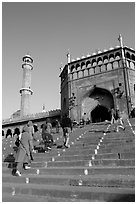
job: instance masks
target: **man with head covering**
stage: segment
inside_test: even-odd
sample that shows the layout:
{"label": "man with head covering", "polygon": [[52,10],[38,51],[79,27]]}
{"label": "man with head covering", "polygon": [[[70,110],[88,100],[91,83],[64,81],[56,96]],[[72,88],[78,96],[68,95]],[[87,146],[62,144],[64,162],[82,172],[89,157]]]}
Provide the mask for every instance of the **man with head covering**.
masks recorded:
{"label": "man with head covering", "polygon": [[29,169],[30,167],[31,159],[30,152],[30,148],[33,152],[34,150],[32,140],[30,135],[28,126],[26,125],[25,125],[22,130],[21,138],[20,141],[20,145],[18,150],[17,155],[15,162],[17,163],[16,170],[16,174],[14,175],[21,176],[21,171],[24,166],[24,169]]}

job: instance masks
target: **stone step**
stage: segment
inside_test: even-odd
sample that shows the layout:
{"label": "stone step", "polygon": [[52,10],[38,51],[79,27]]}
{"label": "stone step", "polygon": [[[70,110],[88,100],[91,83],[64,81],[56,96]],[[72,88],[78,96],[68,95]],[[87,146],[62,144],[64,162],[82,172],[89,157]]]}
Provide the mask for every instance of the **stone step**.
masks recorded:
{"label": "stone step", "polygon": [[[71,146],[71,147],[76,149],[81,147],[86,148],[90,147],[91,148],[97,147],[95,146],[99,143],[97,142],[100,142],[101,138],[98,140],[94,143],[93,144],[92,138],[90,141],[86,142],[85,140],[81,142],[80,139],[78,142],[74,141],[70,141],[69,143]],[[131,137],[130,139],[120,140],[115,140],[115,142],[111,140],[109,142],[105,140],[107,139],[103,139],[101,144],[103,147],[106,146],[110,146],[121,145],[119,144],[124,145],[122,144],[126,145],[130,145],[134,146],[135,141],[131,140]],[[62,142],[61,144],[63,145]]]}
{"label": "stone step", "polygon": [[[45,167],[45,162],[47,163],[47,168],[48,167],[71,167],[84,166],[82,167],[87,166],[89,166],[89,160],[80,160],[74,161],[76,160],[66,161],[49,161],[47,162],[46,159],[44,163],[44,161],[42,162],[37,162],[33,161],[31,164],[31,167],[36,168],[41,167]],[[135,166],[135,159],[106,159],[98,160],[96,159],[92,161],[92,165],[95,166]],[[4,162],[2,166],[6,166],[6,162],[5,164]],[[7,166],[9,166],[9,163],[7,163]]]}
{"label": "stone step", "polygon": [[[103,159],[101,160],[93,160],[92,163],[93,166],[135,166],[135,160],[132,159],[131,161],[131,159],[127,160],[128,159],[123,160],[109,159]],[[48,167],[65,167],[69,166],[67,167],[76,166],[89,166],[89,160],[84,160],[86,161],[81,160],[77,161],[73,160],[75,161],[60,161],[52,162],[48,162]],[[32,164],[33,166],[33,163]]]}
{"label": "stone step", "polygon": [[[135,173],[135,167],[131,166],[113,166],[115,167],[107,166],[104,167],[102,166],[83,167],[51,167],[47,167],[47,163],[45,163],[45,167],[32,168],[28,170],[27,169],[27,174],[29,175],[32,174],[36,174],[37,168],[38,170],[39,168],[40,174],[49,175],[84,175],[85,173],[85,169],[89,170],[88,171],[88,175],[108,174],[112,174],[117,175],[117,174],[124,175],[134,175]],[[2,173],[5,174],[12,174],[12,170],[11,168],[3,167],[2,169]],[[26,170],[22,170],[22,174],[26,174],[26,171]]]}
{"label": "stone step", "polygon": [[[54,157],[55,161],[64,161],[81,160],[79,159],[84,160],[90,160],[92,158],[92,154],[86,155],[78,154],[80,155],[73,155],[73,157],[68,155],[64,156],[63,153],[61,157],[54,155],[56,156],[53,156],[49,155],[49,154],[45,156],[45,152],[43,155],[43,153],[39,154],[41,153],[37,154],[35,154],[34,157],[34,161],[40,161],[38,162],[43,161],[52,161],[52,157],[53,159]],[[95,155],[95,158],[98,159],[118,159],[119,157],[119,155],[116,153],[107,153],[105,154],[99,154]],[[125,152],[120,154],[120,159],[134,159],[135,157],[135,152]]]}
{"label": "stone step", "polygon": [[[10,194],[9,196],[9,193],[3,193],[2,196],[2,202],[76,202],[74,201],[79,202],[88,202],[88,200],[84,199],[85,200],[74,198],[69,198],[55,197],[45,196],[29,195],[27,193],[27,196],[23,194],[18,194],[12,195]],[[98,201],[97,199],[96,201]]]}
{"label": "stone step", "polygon": [[[93,140],[93,142],[97,141],[99,139],[104,135],[102,134],[97,136],[96,134],[87,134],[89,133],[83,134],[82,132],[82,134],[78,136],[79,135],[72,135],[70,136],[70,140],[76,139],[78,141],[83,140],[87,141],[85,140]],[[105,136],[105,140],[106,138],[108,139],[115,140],[119,140],[119,139],[123,140],[127,139],[131,139],[131,136],[128,135],[130,134],[122,136],[121,134],[116,133],[115,135],[111,133],[111,134],[106,133],[108,134]],[[12,140],[14,139],[12,139],[8,141],[8,144],[6,141],[6,144],[3,140],[3,146],[8,145],[14,144]],[[62,140],[63,143],[63,137],[59,136],[60,137],[59,140]],[[81,138],[78,137],[82,136],[81,137]],[[134,138],[133,136],[132,139]]]}
{"label": "stone step", "polygon": [[[135,141],[135,139],[133,138],[128,138],[130,137],[126,138],[122,139],[124,138],[120,139],[122,138],[117,138],[113,139],[115,138],[111,139],[113,138],[104,137],[103,143],[104,141],[105,144],[112,143],[110,144],[116,143],[116,144],[120,142],[121,143],[125,143],[123,144],[128,143],[134,143]],[[98,141],[104,136],[102,136],[100,137],[95,140],[96,139],[92,140],[91,138],[86,139],[84,138],[80,138],[77,144],[82,144],[80,143],[89,144],[87,143],[91,144],[95,144],[99,142]]]}
{"label": "stone step", "polygon": [[[107,125],[94,124],[81,128],[74,129],[70,136],[70,149],[58,149],[57,146],[53,146],[51,151],[44,153],[39,153],[33,154],[34,160],[31,165],[31,169],[22,171],[22,177],[16,177],[12,175],[12,166],[9,168],[10,161],[2,163],[3,201],[24,202],[28,200],[28,202],[69,202],[93,202],[98,201],[107,202],[126,201],[130,202],[135,200],[135,194],[134,190],[135,186],[135,137],[128,125],[125,131],[118,133],[112,132],[104,134],[103,131],[109,126]],[[16,154],[13,150],[14,143],[8,139],[3,145],[3,154],[7,157],[12,151],[15,154],[10,158],[12,163]],[[63,144],[62,132],[59,134],[53,134],[53,137],[57,145]],[[95,153],[94,151],[103,135],[104,138],[93,161],[92,157]],[[26,178],[29,178],[29,184],[26,183]],[[54,157],[55,161],[52,161]]]}
{"label": "stone step", "polygon": [[135,190],[130,188],[107,188],[95,187],[75,186],[68,186],[52,185],[48,185],[42,184],[38,185],[30,184],[14,183],[14,185],[11,183],[7,184],[5,182],[2,186],[2,189],[3,193],[9,193],[7,194],[12,195],[16,194],[17,195],[22,194],[25,196],[29,195],[46,196],[54,198],[58,198],[63,197],[63,198],[80,199],[84,200],[85,199],[91,201],[96,201],[96,199],[99,201],[113,202],[120,201],[134,202],[135,200]]}
{"label": "stone step", "polygon": [[[104,144],[104,142],[100,142],[102,143],[99,142],[100,143],[99,149],[103,150],[106,149],[111,149],[109,148],[114,149],[120,148],[125,149],[131,149],[135,148],[135,145],[132,143],[124,143],[126,144],[120,143],[112,143],[114,144],[110,143]],[[84,144],[79,146],[75,146],[75,144],[72,144],[70,143],[71,148],[67,149],[66,153],[67,152],[72,151],[76,150],[74,151],[85,150],[90,150],[88,149],[92,150],[91,149],[95,150],[98,144],[98,143],[96,145]],[[52,149],[52,151],[56,151],[56,149]]]}
{"label": "stone step", "polygon": [[[74,149],[71,148],[67,149],[64,153],[63,151],[61,152],[64,156],[69,155],[73,155],[71,156],[77,155],[81,155],[81,154],[85,155],[94,154],[95,150],[96,149],[82,149],[82,148],[78,150],[73,148]],[[128,148],[127,148],[123,146],[123,147],[121,150],[119,147],[115,146],[115,148],[108,148],[104,149],[106,148],[102,149],[101,148],[97,151],[101,154],[110,153],[117,153],[122,152],[122,153],[126,152],[130,152],[131,150],[132,149],[134,152],[134,148]],[[50,155],[55,155],[55,153],[56,152],[52,151],[51,150]]]}
{"label": "stone step", "polygon": [[[91,160],[93,155],[94,154],[83,155],[85,154],[73,155],[64,155],[60,150],[59,152],[61,156],[57,156],[57,154],[54,155],[49,153],[37,153],[33,155],[34,159],[34,162],[40,162],[56,161],[71,161],[76,160],[74,161],[81,160]],[[134,159],[135,157],[135,153],[133,150],[129,152],[119,153],[110,153],[100,154],[99,151],[97,155],[94,155],[95,159],[99,160],[106,159]],[[3,163],[6,163],[7,165],[15,161],[15,155],[10,155],[6,157],[3,159]]]}
{"label": "stone step", "polygon": [[[71,160],[75,160],[73,158],[79,158],[80,157],[85,159],[87,157],[91,157],[95,154],[95,150],[87,149],[89,150],[85,149],[83,151],[83,149],[76,151],[75,150],[70,148],[71,149],[63,150],[61,149],[53,151],[52,150],[49,152],[43,153],[39,153],[33,154],[34,160],[34,162],[36,157],[36,161],[41,161],[45,160],[48,161],[52,159],[50,158],[59,158],[56,160],[63,160],[68,158],[70,160],[69,158],[72,158]],[[97,150],[97,154],[96,157],[99,155],[105,155],[106,158],[106,155],[114,155],[115,153],[115,157],[120,158],[120,159],[124,157],[124,153],[127,157],[127,155],[131,155],[135,157],[134,151],[135,152],[134,148],[128,148],[126,147],[122,149],[123,148],[114,147],[116,148],[103,149],[100,147],[101,148]],[[12,155],[5,155],[3,158],[3,162],[13,162],[15,160],[16,156],[16,154]],[[97,158],[101,158],[101,156],[100,156]],[[129,157],[130,159],[130,156]]]}
{"label": "stone step", "polygon": [[[75,144],[71,144],[71,148],[67,149],[62,148],[60,149],[54,146],[51,151],[48,152],[48,154],[53,155],[58,153],[56,152],[61,152],[65,155],[77,155],[82,154],[86,155],[90,154],[94,154],[94,150],[96,149],[98,144],[97,144],[93,146],[89,144],[87,145],[89,146],[85,146],[85,144],[82,144],[84,145],[78,148],[75,147]],[[104,153],[118,153],[119,151],[122,152],[128,152],[132,150],[132,151],[135,150],[135,145],[133,144],[128,143],[122,144],[113,144],[107,143],[109,144],[104,144],[104,140],[101,144],[100,142],[99,152],[103,154]],[[5,157],[6,157],[12,152],[13,152],[15,156],[16,154],[13,149],[10,151],[4,151],[2,152]]]}
{"label": "stone step", "polygon": [[[40,175],[34,174],[36,175],[29,175],[29,183],[34,184],[56,185],[73,186],[77,186],[104,187],[116,187],[125,188],[126,185],[126,188],[135,188],[135,176],[131,175],[89,175],[80,175],[76,176],[68,175],[69,176],[63,175]],[[28,176],[27,174],[23,175],[20,177],[13,176],[11,175],[3,174],[2,181],[4,183],[26,183],[26,178],[28,178]]]}

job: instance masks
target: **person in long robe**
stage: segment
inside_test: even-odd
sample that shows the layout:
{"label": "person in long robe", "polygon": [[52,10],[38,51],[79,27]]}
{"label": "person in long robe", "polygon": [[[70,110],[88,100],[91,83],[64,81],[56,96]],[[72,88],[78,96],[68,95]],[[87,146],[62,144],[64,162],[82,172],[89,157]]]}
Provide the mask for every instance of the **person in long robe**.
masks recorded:
{"label": "person in long robe", "polygon": [[23,167],[25,168],[23,169],[29,169],[30,167],[31,162],[30,149],[33,151],[34,151],[32,140],[29,130],[28,126],[26,125],[25,125],[22,130],[22,132],[20,142],[19,148],[17,154],[16,160],[15,161],[17,165],[16,166],[16,171],[15,175],[20,176],[21,176],[21,172]]}

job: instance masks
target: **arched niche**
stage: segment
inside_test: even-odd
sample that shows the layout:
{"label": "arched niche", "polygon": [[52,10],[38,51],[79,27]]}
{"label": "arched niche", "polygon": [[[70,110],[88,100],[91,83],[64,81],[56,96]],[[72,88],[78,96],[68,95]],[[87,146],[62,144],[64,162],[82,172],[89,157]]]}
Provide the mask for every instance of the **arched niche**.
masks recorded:
{"label": "arched niche", "polygon": [[105,72],[106,70],[106,65],[101,65],[101,72]]}
{"label": "arched niche", "polygon": [[109,57],[109,62],[113,62],[114,60],[114,54],[110,54]]}
{"label": "arched niche", "polygon": [[77,71],[81,70],[80,64],[78,62],[76,65],[76,69]]}
{"label": "arched niche", "polygon": [[73,66],[72,64],[70,71],[73,72],[75,68],[74,64]]}
{"label": "arched niche", "polygon": [[119,52],[116,52],[115,55],[115,60],[119,60],[121,55]]}
{"label": "arched niche", "polygon": [[34,132],[37,132],[38,130],[38,125],[34,124],[33,126],[34,128]]}
{"label": "arched niche", "polygon": [[135,66],[133,62],[130,62],[130,67],[131,69],[135,69]]}
{"label": "arched niche", "polygon": [[73,80],[73,74],[74,73],[70,74],[70,80]]}
{"label": "arched niche", "polygon": [[12,130],[11,129],[7,129],[6,135],[6,139],[8,136],[12,137]]}
{"label": "arched niche", "polygon": [[92,67],[91,66],[91,62],[88,60],[86,63],[86,68]]}
{"label": "arched niche", "polygon": [[77,72],[74,72],[73,75],[73,80],[76,79],[77,79]]}
{"label": "arched niche", "polygon": [[106,54],[103,58],[103,63],[108,63],[108,56]]}
{"label": "arched niche", "polygon": [[113,69],[115,69],[119,68],[119,64],[118,61],[114,61],[113,64]]}
{"label": "arched niche", "polygon": [[101,67],[97,66],[95,68],[95,74],[101,73],[100,72],[100,68]]}
{"label": "arched niche", "polygon": [[112,69],[112,65],[113,64],[109,63],[107,65],[107,71],[113,70]]}
{"label": "arched niche", "polygon": [[97,64],[100,65],[102,64],[102,58],[100,56],[97,60]]}
{"label": "arched niche", "polygon": [[14,130],[13,136],[14,135],[19,135],[20,134],[20,130],[17,126]]}
{"label": "arched niche", "polygon": [[94,75],[94,68],[90,68],[89,70],[89,74],[92,75]]}
{"label": "arched niche", "polygon": [[83,76],[83,71],[79,71],[78,74],[78,78],[82,78]]}
{"label": "arched niche", "polygon": [[96,66],[97,64],[96,60],[94,58],[92,61],[92,66]]}
{"label": "arched niche", "polygon": [[129,51],[128,53],[127,51],[125,55],[127,59],[131,59]]}
{"label": "arched niche", "polygon": [[133,54],[132,53],[131,58],[134,62],[135,60],[135,55]]}
{"label": "arched niche", "polygon": [[85,62],[82,62],[81,65],[81,69],[85,69],[86,67]]}
{"label": "arched niche", "polygon": [[85,69],[84,72],[84,77],[87,76],[88,76],[88,71],[89,73],[88,69]]}

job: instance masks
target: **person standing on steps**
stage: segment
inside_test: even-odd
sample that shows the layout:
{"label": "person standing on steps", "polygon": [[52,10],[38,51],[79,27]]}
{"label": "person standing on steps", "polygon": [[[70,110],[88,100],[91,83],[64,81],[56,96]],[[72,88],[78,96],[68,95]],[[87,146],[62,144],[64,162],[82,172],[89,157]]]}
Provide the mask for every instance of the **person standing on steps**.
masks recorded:
{"label": "person standing on steps", "polygon": [[19,148],[17,154],[16,159],[15,161],[17,165],[16,166],[16,171],[15,175],[17,176],[21,176],[21,171],[23,167],[26,170],[32,167],[30,167],[31,162],[30,149],[31,149],[33,153],[34,151],[32,140],[30,135],[28,126],[26,125],[25,125],[22,130],[22,132],[20,142]]}
{"label": "person standing on steps", "polygon": [[69,118],[67,114],[65,114],[62,119],[61,124],[61,126],[63,130],[64,144],[65,147],[68,148],[71,146],[67,143],[69,143],[69,136],[71,131],[72,133],[72,122],[70,118]]}
{"label": "person standing on steps", "polygon": [[48,150],[51,150],[51,148],[53,145],[53,138],[51,134],[51,124],[46,122],[43,124],[42,131],[42,137],[44,144],[44,149],[46,153]]}
{"label": "person standing on steps", "polygon": [[60,125],[59,121],[56,119],[56,133],[59,133],[59,129]]}
{"label": "person standing on steps", "polygon": [[[32,141],[32,145],[34,143],[34,126],[33,126],[33,122],[32,121],[29,121],[27,125],[28,125],[28,128],[29,128],[29,133],[30,133],[30,136]],[[30,156],[31,156],[31,158],[33,161],[32,150],[30,149]],[[31,148],[31,147],[30,147]]]}
{"label": "person standing on steps", "polygon": [[31,136],[31,137],[33,141],[34,131],[33,122],[31,121],[29,121],[27,125],[28,125],[29,129],[29,132]]}
{"label": "person standing on steps", "polygon": [[125,129],[122,117],[121,116],[118,108],[115,109],[115,111],[112,107],[111,114],[111,123],[106,131],[103,132],[107,132],[105,133],[109,132],[110,127],[114,126],[114,130],[115,132],[119,132],[119,128],[123,129],[124,131]]}
{"label": "person standing on steps", "polygon": [[112,130],[113,125],[114,127],[116,122],[115,117],[115,111],[113,107],[110,111],[111,113],[111,120],[109,126],[106,128],[108,129],[103,132],[105,133],[110,132],[110,127]]}
{"label": "person standing on steps", "polygon": [[124,131],[125,129],[124,125],[123,120],[120,113],[118,107],[115,111],[115,115],[114,115],[116,122],[116,132],[119,132],[119,128],[123,129]]}

